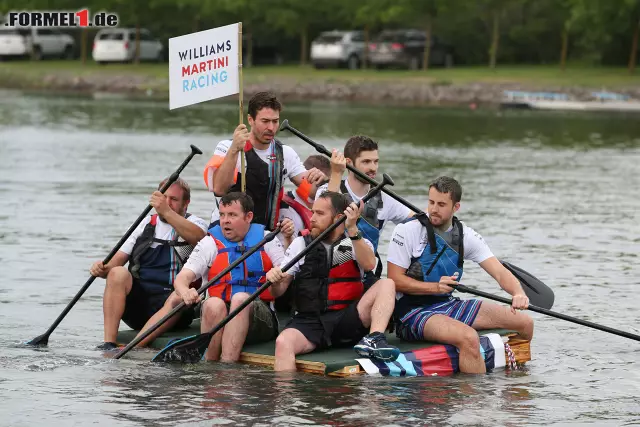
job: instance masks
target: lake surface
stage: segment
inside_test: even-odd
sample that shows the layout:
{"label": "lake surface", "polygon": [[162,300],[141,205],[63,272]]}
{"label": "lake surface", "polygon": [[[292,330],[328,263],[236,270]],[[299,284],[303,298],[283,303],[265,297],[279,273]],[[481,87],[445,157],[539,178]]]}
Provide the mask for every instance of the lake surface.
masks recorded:
{"label": "lake surface", "polygon": [[[182,175],[192,185],[191,213],[208,218],[214,201],[202,182],[202,169],[218,141],[229,136],[237,122],[237,105],[215,102],[168,112],[167,102],[102,98],[38,96],[7,91],[0,93],[0,257],[3,275],[0,285],[0,425],[227,425],[481,425],[564,424],[625,425],[640,423],[640,343],[537,314],[531,360],[522,371],[499,371],[481,376],[402,378],[365,377],[332,379],[303,374],[280,375],[266,369],[242,365],[206,364],[171,366],[150,363],[152,350],[132,351],[120,361],[111,361],[93,348],[102,341],[102,296],[105,281],[98,279],[53,334],[47,349],[31,349],[20,344],[44,332],[87,279],[90,263],[104,257],[145,207],[157,183],[176,169],[195,144],[206,153],[192,160]],[[626,115],[541,113],[366,107],[324,102],[286,105],[281,117],[328,147],[342,147],[348,137],[359,132],[370,135],[381,143],[381,170],[394,177],[396,191],[425,208],[428,182],[443,173],[457,177],[465,190],[459,217],[482,234],[496,255],[534,273],[556,292],[555,311],[640,334],[638,295],[640,291],[640,116]],[[468,265],[465,284],[505,296],[496,283],[477,266]],[[279,137],[305,158],[313,149],[285,132]],[[384,257],[392,226],[385,227],[381,246]]]}

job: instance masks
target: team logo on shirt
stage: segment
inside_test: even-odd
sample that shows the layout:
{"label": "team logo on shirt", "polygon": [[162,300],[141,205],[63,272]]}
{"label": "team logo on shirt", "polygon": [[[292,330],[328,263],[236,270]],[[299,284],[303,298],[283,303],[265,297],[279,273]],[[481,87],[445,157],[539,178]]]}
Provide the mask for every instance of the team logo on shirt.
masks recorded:
{"label": "team logo on shirt", "polygon": [[400,241],[395,238],[393,238],[392,241],[398,245],[400,246],[404,246],[404,243]]}

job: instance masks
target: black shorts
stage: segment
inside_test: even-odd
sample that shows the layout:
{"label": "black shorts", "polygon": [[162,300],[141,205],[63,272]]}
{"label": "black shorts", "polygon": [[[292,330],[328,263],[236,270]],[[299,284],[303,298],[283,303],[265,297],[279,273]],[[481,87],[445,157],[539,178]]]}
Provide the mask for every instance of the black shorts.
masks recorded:
{"label": "black shorts", "polygon": [[[126,296],[125,308],[122,319],[129,327],[135,330],[141,330],[149,319],[162,308],[162,307],[171,293],[155,294],[148,294],[143,290],[138,281],[134,279],[130,293]],[[194,317],[194,308],[184,308],[181,312],[175,315],[180,317],[178,321],[172,329],[184,329],[190,325]]]}
{"label": "black shorts", "polygon": [[287,324],[284,329],[291,328],[298,330],[311,342],[319,349],[335,346],[343,346],[356,344],[361,338],[369,333],[368,329],[363,324],[359,316],[357,309],[358,300],[342,310],[336,311],[329,311],[318,316],[310,315],[295,314]]}

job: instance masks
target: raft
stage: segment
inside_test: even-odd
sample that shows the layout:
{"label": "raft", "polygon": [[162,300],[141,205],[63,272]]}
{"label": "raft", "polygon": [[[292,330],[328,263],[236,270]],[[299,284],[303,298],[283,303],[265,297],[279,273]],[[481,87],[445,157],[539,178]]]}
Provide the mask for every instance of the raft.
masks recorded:
{"label": "raft", "polygon": [[[404,363],[377,363],[377,367],[368,359],[363,360],[355,353],[352,347],[332,348],[297,356],[296,361],[298,371],[333,377],[346,377],[368,373],[379,373],[383,375],[447,375],[457,372],[457,350],[452,346],[428,342],[406,342],[396,337],[394,333],[387,333],[386,336],[389,343],[398,347],[402,353],[400,358]],[[495,355],[495,359],[510,360],[520,365],[531,360],[530,342],[523,339],[514,331],[502,330],[479,331],[482,346],[490,340],[481,338],[493,335],[492,340],[497,352],[506,352],[504,359],[500,353]],[[242,363],[273,368],[275,360],[275,340],[270,342],[244,346],[240,359]],[[200,321],[196,318],[188,329],[177,331],[170,331],[158,337],[150,344],[151,348],[162,349],[173,339],[200,334]],[[128,329],[119,331],[117,340],[119,344],[127,344],[137,335],[138,331]],[[280,329],[288,322],[288,316],[279,314]],[[497,336],[509,346],[495,345]],[[487,352],[481,348],[482,353]]]}

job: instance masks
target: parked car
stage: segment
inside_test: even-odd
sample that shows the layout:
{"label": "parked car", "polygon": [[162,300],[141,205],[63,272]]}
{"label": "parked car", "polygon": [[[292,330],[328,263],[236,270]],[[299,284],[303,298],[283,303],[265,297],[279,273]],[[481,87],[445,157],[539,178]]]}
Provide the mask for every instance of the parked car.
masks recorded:
{"label": "parked car", "polygon": [[[109,62],[129,62],[135,60],[136,38],[136,28],[119,28],[117,29],[105,29],[101,30],[96,34],[93,45],[92,54],[94,60],[101,64]],[[145,29],[140,29],[140,50],[139,59],[142,61],[161,61],[164,59],[163,50],[163,44],[152,36],[149,30]]]}
{"label": "parked car", "polygon": [[2,26],[0,29],[0,57],[25,57],[30,56],[37,61],[47,57],[67,58],[69,59],[73,58],[75,51],[75,43],[73,38],[69,35],[63,33],[56,29],[46,28],[20,27],[14,27]]}
{"label": "parked car", "polygon": [[315,68],[321,68],[329,66],[345,66],[350,69],[356,69],[360,67],[364,52],[365,45],[363,32],[359,31],[331,31],[322,33],[311,43],[311,61]]}
{"label": "parked car", "polygon": [[[426,43],[426,33],[418,30],[385,30],[379,34],[369,46],[371,64],[377,68],[394,67],[407,68],[413,70],[421,69],[424,56],[424,51]],[[449,45],[442,42],[435,36],[431,36],[431,47],[429,61],[429,65],[434,65],[450,67],[453,65],[453,48]]]}

